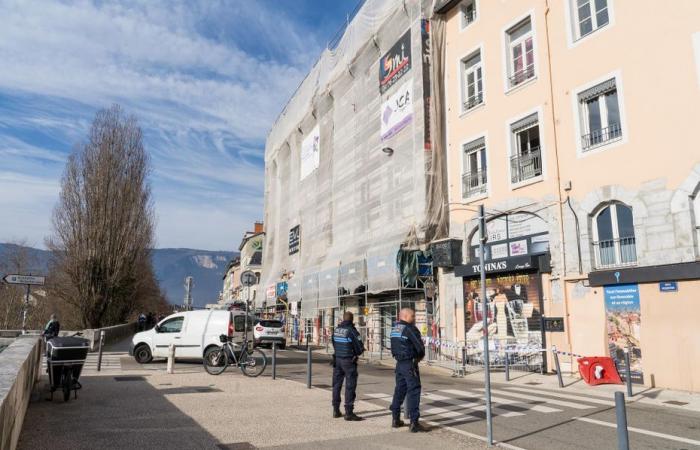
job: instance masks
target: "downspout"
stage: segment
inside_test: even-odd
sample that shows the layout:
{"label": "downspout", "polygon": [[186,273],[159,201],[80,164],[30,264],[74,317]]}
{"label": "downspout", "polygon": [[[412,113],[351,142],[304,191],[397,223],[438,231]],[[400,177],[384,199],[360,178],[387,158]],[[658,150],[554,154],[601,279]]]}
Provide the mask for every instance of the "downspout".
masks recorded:
{"label": "downspout", "polygon": [[560,238],[560,252],[562,264],[562,270],[559,275],[563,292],[564,302],[565,328],[569,353],[572,353],[571,333],[570,328],[568,296],[565,279],[567,273],[566,260],[565,237],[563,214],[563,201],[560,168],[558,142],[557,126],[556,122],[553,80],[549,26],[549,13],[550,11],[549,0],[545,0],[545,28],[547,51],[547,64],[549,80],[551,120],[554,139],[554,145],[556,176],[556,182],[558,201],[558,214]]}

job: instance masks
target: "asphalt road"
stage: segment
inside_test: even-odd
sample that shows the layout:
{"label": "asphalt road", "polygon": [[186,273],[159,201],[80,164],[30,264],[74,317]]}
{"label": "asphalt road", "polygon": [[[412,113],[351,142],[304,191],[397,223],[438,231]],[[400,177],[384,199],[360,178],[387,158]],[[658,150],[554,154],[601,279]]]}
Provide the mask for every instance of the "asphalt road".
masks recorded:
{"label": "asphalt road", "polygon": [[[492,387],[494,440],[504,444],[527,449],[558,449],[571,448],[596,450],[617,448],[614,399],[597,396],[588,397],[534,386],[513,385],[494,383]],[[485,436],[486,428],[483,383],[428,372],[424,370],[421,375],[423,388],[421,403],[422,418],[430,423],[475,435]],[[647,405],[627,404],[628,425],[636,429],[629,432],[631,449],[681,449],[700,448],[700,413],[691,412]],[[357,398],[389,407],[394,384],[393,368],[377,364],[361,364]],[[306,384],[306,355],[300,351],[278,351],[277,376]],[[330,390],[332,370],[325,355],[315,355],[312,382],[314,388]],[[387,409],[387,424],[391,418]],[[269,367],[265,376],[271,375]]]}

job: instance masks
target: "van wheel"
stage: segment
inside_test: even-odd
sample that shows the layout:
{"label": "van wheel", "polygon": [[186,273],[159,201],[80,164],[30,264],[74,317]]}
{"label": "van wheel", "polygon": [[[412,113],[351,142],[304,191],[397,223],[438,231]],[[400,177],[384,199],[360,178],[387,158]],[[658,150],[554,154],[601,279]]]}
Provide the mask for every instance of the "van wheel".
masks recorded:
{"label": "van wheel", "polygon": [[150,349],[147,344],[140,344],[134,351],[134,356],[136,361],[141,364],[145,364],[152,361],[152,354]]}

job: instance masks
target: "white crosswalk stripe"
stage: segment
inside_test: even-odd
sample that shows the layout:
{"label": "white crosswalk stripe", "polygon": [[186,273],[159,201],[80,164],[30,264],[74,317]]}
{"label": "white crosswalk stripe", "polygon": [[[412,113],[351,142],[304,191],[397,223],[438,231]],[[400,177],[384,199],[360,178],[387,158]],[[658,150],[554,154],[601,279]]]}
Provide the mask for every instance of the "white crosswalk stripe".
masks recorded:
{"label": "white crosswalk stripe", "polygon": [[[491,400],[495,403],[518,406],[542,413],[547,413],[560,412],[563,410],[556,408],[554,408],[537,404],[535,405],[514,399],[509,399],[492,395]],[[453,395],[459,398],[468,397],[474,397],[473,393],[467,391],[455,390],[444,390],[443,392]]]}
{"label": "white crosswalk stripe", "polygon": [[[464,409],[482,412],[486,410],[486,406],[484,404],[480,403],[457,400],[451,397],[446,396],[433,393],[429,393],[423,396],[430,400],[444,402]],[[493,409],[495,415],[506,417],[521,416],[525,414],[516,411],[502,410],[497,407]],[[474,415],[469,412],[468,411],[467,414]]]}
{"label": "white crosswalk stripe", "polygon": [[535,389],[516,387],[506,387],[505,389],[512,391],[516,391],[528,393],[534,393],[551,396],[563,399],[580,401],[585,402],[609,406],[615,406],[615,402],[598,398],[588,396],[567,394],[541,389]]}
{"label": "white crosswalk stripe", "polygon": [[[559,400],[538,396],[529,395],[498,389],[492,389],[492,393],[498,394],[504,396],[517,398],[527,400],[542,402],[546,402],[548,404],[556,405],[574,409],[588,409],[593,408],[593,406],[579,403],[575,403],[568,401]],[[475,389],[480,392],[484,392],[484,389]]]}

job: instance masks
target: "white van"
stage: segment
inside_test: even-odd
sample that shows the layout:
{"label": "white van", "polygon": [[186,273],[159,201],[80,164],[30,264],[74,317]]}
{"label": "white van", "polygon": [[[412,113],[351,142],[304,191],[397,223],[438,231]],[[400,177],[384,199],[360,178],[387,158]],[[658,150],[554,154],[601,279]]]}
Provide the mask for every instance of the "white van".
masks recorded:
{"label": "white van", "polygon": [[[223,334],[234,337],[234,342],[240,343],[243,339],[245,324],[245,315],[242,311],[208,310],[198,310],[178,313],[169,316],[162,320],[153,329],[137,333],[133,337],[130,349],[130,353],[138,363],[148,363],[154,358],[167,357],[169,346],[174,343],[176,349],[176,359],[201,359],[208,346],[221,346],[219,336]],[[248,324],[248,338],[252,341],[254,324],[258,319],[249,315]]]}

